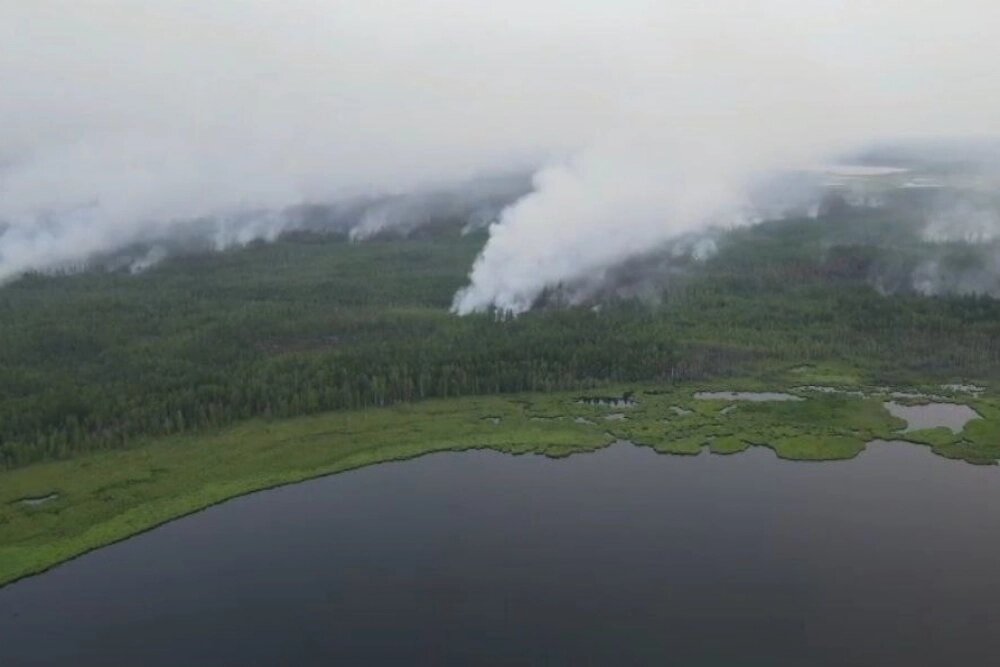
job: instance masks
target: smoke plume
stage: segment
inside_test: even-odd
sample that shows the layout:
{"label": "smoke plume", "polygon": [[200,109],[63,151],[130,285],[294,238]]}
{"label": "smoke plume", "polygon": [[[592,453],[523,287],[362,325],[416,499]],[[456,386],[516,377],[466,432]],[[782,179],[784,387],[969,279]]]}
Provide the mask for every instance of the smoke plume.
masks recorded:
{"label": "smoke plume", "polygon": [[[361,239],[388,227],[417,227],[442,209],[490,226],[490,238],[454,305],[459,314],[486,309],[526,310],[551,288],[580,281],[709,229],[753,223],[774,205],[755,196],[772,174],[814,165],[877,139],[996,134],[1000,127],[1000,91],[993,70],[1000,57],[1000,6],[986,0],[794,0],[727,1],[467,0],[315,0],[136,3],[125,0],[0,0],[0,282],[26,271],[72,266],[136,245],[149,249],[135,258],[136,271],[155,262],[182,239],[196,238],[217,248],[275,236],[323,219]],[[434,194],[491,173],[537,169],[529,192],[504,210],[500,196],[442,199]],[[954,234],[955,224],[945,221],[927,233]],[[992,231],[994,222],[982,218],[977,229]]]}

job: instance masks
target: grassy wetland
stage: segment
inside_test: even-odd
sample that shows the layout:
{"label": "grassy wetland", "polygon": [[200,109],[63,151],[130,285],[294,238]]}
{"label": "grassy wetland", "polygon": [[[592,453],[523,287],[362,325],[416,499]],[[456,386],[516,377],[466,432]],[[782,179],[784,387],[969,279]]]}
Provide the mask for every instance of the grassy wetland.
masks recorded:
{"label": "grassy wetland", "polygon": [[[221,253],[183,253],[137,275],[111,265],[68,275],[31,274],[0,288],[0,584],[49,568],[69,558],[243,493],[387,461],[473,448],[556,457],[588,452],[622,439],[670,455],[729,455],[764,446],[783,459],[813,461],[854,458],[873,440],[904,439],[946,457],[984,465],[1000,459],[1000,402],[992,389],[1000,379],[1000,301],[984,296],[925,296],[903,287],[887,292],[892,279],[901,287],[914,266],[945,253],[962,256],[963,248],[928,245],[905,211],[840,209],[818,219],[789,219],[717,236],[717,255],[704,259],[671,255],[668,273],[653,255],[614,278],[622,288],[570,306],[556,293],[546,295],[535,310],[513,319],[489,313],[458,318],[447,309],[486,237],[449,222],[406,238],[389,233],[358,245],[335,233],[303,232]],[[979,417],[955,428],[944,425],[915,429],[886,408],[891,403],[905,407],[930,403],[966,405]],[[772,392],[778,400],[757,400],[738,392]]]}
{"label": "grassy wetland", "polygon": [[[797,385],[765,385],[758,381],[735,381],[722,385],[677,386],[642,384],[603,387],[600,391],[536,393],[434,400],[380,409],[341,411],[281,420],[253,420],[210,433],[162,438],[129,448],[29,466],[5,473],[0,491],[0,584],[7,583],[171,520],[245,493],[384,462],[411,458],[435,452],[486,448],[513,454],[537,454],[556,458],[589,452],[621,440],[673,455],[732,455],[751,447],[766,447],[782,458],[801,462],[854,458],[873,440],[904,440],[927,446],[940,455],[985,465],[1000,460],[1000,400],[983,392],[972,394],[928,387],[903,400],[919,405],[931,400],[919,394],[971,406],[980,416],[957,433],[945,428],[903,432],[907,422],[891,416],[884,406],[893,392],[885,387]],[[780,390],[800,400],[739,400],[695,398],[699,391],[728,391],[733,388],[748,392]],[[785,378],[808,383],[831,374],[797,368]]]}

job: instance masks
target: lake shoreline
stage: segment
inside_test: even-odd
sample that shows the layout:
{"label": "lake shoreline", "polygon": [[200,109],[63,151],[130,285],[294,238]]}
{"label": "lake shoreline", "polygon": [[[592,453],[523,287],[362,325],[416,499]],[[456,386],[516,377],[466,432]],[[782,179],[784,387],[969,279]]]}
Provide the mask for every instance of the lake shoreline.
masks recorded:
{"label": "lake shoreline", "polygon": [[[683,387],[632,385],[603,391],[593,400],[580,392],[447,399],[358,412],[337,412],[273,422],[256,420],[214,434],[171,437],[128,450],[103,453],[60,462],[39,464],[0,474],[5,483],[0,493],[0,587],[40,573],[75,558],[241,496],[386,462],[408,460],[435,452],[485,449],[511,454],[539,454],[554,458],[595,451],[621,440],[665,454],[696,455],[705,451],[727,457],[754,447],[768,447],[781,459],[792,461],[825,461],[855,458],[874,440],[903,440],[930,447],[935,453],[976,463],[996,463],[1000,449],[962,451],[967,434],[931,430],[903,433],[906,423],[885,411],[880,393],[865,397],[792,388],[798,400],[744,401],[737,396],[698,398],[697,392],[723,389],[718,385]],[[1000,409],[990,397],[978,396],[972,403],[983,418],[972,423],[981,439],[998,429]],[[50,498],[34,507],[17,504],[25,498]],[[742,383],[741,392],[776,390]],[[609,402],[606,395],[621,396],[635,404]]]}

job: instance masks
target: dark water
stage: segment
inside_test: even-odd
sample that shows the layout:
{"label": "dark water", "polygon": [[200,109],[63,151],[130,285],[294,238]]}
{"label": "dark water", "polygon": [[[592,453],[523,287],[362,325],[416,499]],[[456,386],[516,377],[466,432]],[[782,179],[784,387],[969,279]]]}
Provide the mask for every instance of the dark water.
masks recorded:
{"label": "dark water", "polygon": [[694,394],[694,398],[702,400],[731,400],[757,402],[780,401],[801,401],[805,399],[791,394],[775,392],[745,392],[719,391],[717,392],[698,392]]}
{"label": "dark water", "polygon": [[855,461],[815,464],[783,462],[764,449],[733,456],[671,457],[627,445],[558,461],[485,452],[437,455],[348,473],[238,499],[73,561],[55,570],[0,590],[0,665],[203,665],[381,664],[994,665],[1000,648],[1000,470],[944,460],[915,445],[878,443]]}

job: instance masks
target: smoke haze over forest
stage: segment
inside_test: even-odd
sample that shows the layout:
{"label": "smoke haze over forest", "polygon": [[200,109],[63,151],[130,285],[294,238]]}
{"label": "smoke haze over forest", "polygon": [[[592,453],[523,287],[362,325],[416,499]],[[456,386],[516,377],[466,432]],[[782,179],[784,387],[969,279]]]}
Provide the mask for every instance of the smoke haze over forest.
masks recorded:
{"label": "smoke haze over forest", "polygon": [[[0,282],[28,271],[73,267],[136,245],[152,248],[131,262],[135,270],[154,263],[175,246],[195,242],[221,249],[319,223],[349,230],[357,241],[391,227],[413,228],[439,215],[456,215],[489,229],[489,239],[453,306],[461,314],[491,308],[522,312],[553,286],[584,281],[658,247],[697,237],[709,228],[751,224],[774,202],[761,196],[774,173],[826,163],[878,142],[909,138],[935,140],[1000,135],[1000,86],[993,70],[1000,59],[1000,6],[986,0],[679,2],[564,0],[356,2],[233,0],[136,3],[123,0],[0,0],[0,81]],[[960,202],[938,211],[926,234],[933,240],[993,241],[1000,231],[993,206]],[[798,201],[792,192],[780,191],[778,201]]]}

